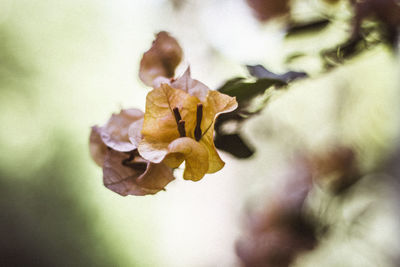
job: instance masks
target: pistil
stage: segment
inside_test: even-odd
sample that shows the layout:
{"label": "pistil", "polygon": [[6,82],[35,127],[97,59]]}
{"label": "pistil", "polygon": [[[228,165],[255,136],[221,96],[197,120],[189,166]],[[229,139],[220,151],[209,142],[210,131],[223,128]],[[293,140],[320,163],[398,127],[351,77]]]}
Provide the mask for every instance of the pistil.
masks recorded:
{"label": "pistil", "polygon": [[185,137],[186,135],[185,126],[185,122],[184,120],[180,120],[178,123],[178,129],[180,136],[181,137]]}
{"label": "pistil", "polygon": [[173,109],[174,116],[177,124],[179,135],[180,133],[180,137],[185,137],[186,135],[185,126],[185,122],[182,118],[180,114],[178,106]]}
{"label": "pistil", "polygon": [[202,135],[201,127],[201,123],[203,115],[203,106],[202,104],[198,104],[197,106],[196,119],[196,125],[194,133],[195,139],[197,141],[199,141],[201,139]]}
{"label": "pistil", "polygon": [[177,107],[173,108],[174,115],[177,125],[179,125],[179,121],[182,120],[179,110],[179,109],[180,108]]}
{"label": "pistil", "polygon": [[144,162],[136,162],[134,161],[136,157],[138,154],[134,153],[137,151],[131,151],[133,152],[129,152],[129,157],[125,159],[120,163],[125,166],[134,169],[134,170],[143,172],[146,170],[147,166],[148,165]]}

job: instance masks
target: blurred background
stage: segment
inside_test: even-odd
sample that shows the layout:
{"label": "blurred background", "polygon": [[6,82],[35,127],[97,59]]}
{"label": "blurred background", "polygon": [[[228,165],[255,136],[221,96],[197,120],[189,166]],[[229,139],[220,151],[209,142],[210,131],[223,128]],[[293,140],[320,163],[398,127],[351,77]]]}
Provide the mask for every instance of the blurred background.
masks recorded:
{"label": "blurred background", "polygon": [[[358,153],[362,170],[367,174],[350,196],[340,203],[334,201],[324,218],[335,218],[334,229],[315,251],[299,258],[295,266],[397,266],[393,261],[399,254],[397,189],[389,175],[379,170],[394,148],[398,137],[399,57],[384,45],[377,45],[341,66],[326,72],[320,71],[322,64],[316,53],[322,49],[343,40],[350,31],[345,22],[351,14],[347,5],[329,6],[298,6],[298,14],[308,16],[320,7],[338,15],[337,20],[318,36],[305,35],[286,39],[280,20],[261,25],[243,0],[170,1],[165,0],[113,1],[87,0],[56,1],[1,0],[0,8],[0,266],[236,266],[240,264],[235,252],[235,242],[241,234],[246,207],[267,197],[283,182],[278,178],[289,168],[285,160],[295,151],[313,151],[338,142],[351,145]],[[278,73],[290,69],[306,71],[311,77],[267,96],[269,104],[261,113],[246,121],[241,130],[243,136],[257,151],[252,157],[241,161],[222,151],[222,157],[226,164],[223,170],[195,182],[178,179],[167,186],[167,191],[144,197],[123,197],[105,188],[102,181],[102,172],[90,158],[88,147],[90,127],[96,124],[104,124],[112,113],[124,108],[136,107],[144,109],[146,93],[150,90],[137,78],[141,55],[150,47],[154,34],[162,30],[170,32],[180,43],[184,51],[185,63],[177,70],[178,75],[190,64],[193,77],[215,89],[233,76],[248,76],[244,64],[262,64]],[[323,209],[326,197],[322,190],[316,189],[311,196],[311,209]],[[305,56],[289,64],[283,59],[294,52]]]}

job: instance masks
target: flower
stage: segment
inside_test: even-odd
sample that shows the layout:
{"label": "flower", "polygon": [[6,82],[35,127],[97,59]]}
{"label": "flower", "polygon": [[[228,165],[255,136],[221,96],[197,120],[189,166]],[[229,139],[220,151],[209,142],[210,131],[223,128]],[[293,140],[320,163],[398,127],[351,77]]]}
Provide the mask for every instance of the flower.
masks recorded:
{"label": "flower", "polygon": [[138,150],[140,155],[147,160],[156,163],[164,162],[172,168],[177,168],[185,160],[184,179],[196,181],[201,179],[207,173],[213,173],[222,169],[224,163],[219,156],[214,145],[213,138],[215,120],[219,114],[232,111],[237,108],[237,103],[235,98],[210,89],[200,82],[190,77],[189,67],[182,77],[172,82],[163,83],[158,87],[149,92],[146,99],[146,105],[141,136],[135,136],[130,130],[130,135],[133,143],[138,143]]}
{"label": "flower", "polygon": [[139,156],[136,145],[131,143],[129,139],[128,132],[130,126],[143,118],[143,112],[137,109],[126,109],[117,114],[113,114],[107,123],[103,127],[93,126],[91,131],[89,145],[91,156],[96,163],[103,168],[103,181],[105,186],[109,189],[123,196],[130,195],[139,195],[154,194],[164,189],[165,186],[174,179],[172,169],[163,163],[156,164],[145,160]]}
{"label": "flower", "polygon": [[224,165],[216,150],[213,140],[215,120],[219,114],[232,111],[237,108],[236,98],[211,90],[200,82],[191,78],[189,69],[177,80],[172,79],[176,68],[181,61],[183,52],[177,41],[166,32],[159,32],[151,48],[144,54],[140,63],[139,77],[145,84],[156,88],[149,92],[146,98],[146,114],[137,109],[122,110],[119,114],[114,114],[104,127],[92,126],[89,146],[92,157],[97,164],[103,168],[103,182],[107,188],[122,195],[139,195],[154,194],[164,189],[166,185],[174,179],[172,169],[179,167],[185,160],[186,164],[183,177],[188,180],[198,181],[207,173],[212,173],[221,169]]}

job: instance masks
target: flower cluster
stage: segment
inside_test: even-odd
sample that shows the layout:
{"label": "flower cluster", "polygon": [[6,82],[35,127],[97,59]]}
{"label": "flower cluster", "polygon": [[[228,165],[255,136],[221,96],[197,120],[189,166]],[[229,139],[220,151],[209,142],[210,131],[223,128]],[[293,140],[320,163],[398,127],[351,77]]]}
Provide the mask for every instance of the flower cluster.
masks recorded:
{"label": "flower cluster", "polygon": [[166,32],[159,32],[151,48],[144,54],[140,64],[140,70],[139,77],[145,84],[153,87],[146,97],[146,107],[144,113],[137,109],[122,110],[119,114],[114,114],[103,127],[93,126],[90,138],[90,151],[95,162],[103,168],[103,180],[106,187],[122,195],[137,195],[154,194],[161,190],[174,179],[173,170],[185,162],[183,179],[197,181],[203,178],[206,173],[214,173],[223,168],[224,164],[217,152],[213,141],[215,120],[219,114],[233,111],[238,106],[235,98],[210,89],[198,80],[192,79],[189,67],[181,77],[174,79],[175,70],[182,58],[182,50],[177,41]]}

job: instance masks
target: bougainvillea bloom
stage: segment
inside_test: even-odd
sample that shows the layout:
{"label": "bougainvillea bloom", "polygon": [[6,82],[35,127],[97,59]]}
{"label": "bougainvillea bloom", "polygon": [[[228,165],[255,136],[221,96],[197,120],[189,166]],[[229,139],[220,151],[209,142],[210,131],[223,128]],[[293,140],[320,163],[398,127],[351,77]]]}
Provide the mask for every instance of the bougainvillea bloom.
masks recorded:
{"label": "bougainvillea bloom", "polygon": [[[149,92],[146,99],[146,108],[138,150],[143,158],[155,163],[165,162],[169,167],[176,168],[185,160],[184,179],[196,181],[201,179],[207,173],[213,173],[220,170],[224,165],[216,150],[213,141],[215,119],[219,114],[232,111],[237,108],[237,103],[235,98],[210,89],[200,82],[191,78],[189,68],[182,77],[171,83],[165,83]],[[134,136],[130,133],[133,139],[139,138]]]}
{"label": "bougainvillea bloom", "polygon": [[117,114],[113,114],[107,124],[101,127],[93,126],[91,132],[89,146],[92,157],[97,164],[103,168],[103,181],[105,186],[109,189],[123,196],[130,195],[139,195],[154,194],[164,189],[165,186],[174,179],[172,169],[166,165],[162,163],[155,164],[148,161],[139,156],[136,146],[129,141],[128,131],[131,125],[143,118],[143,112],[137,109],[126,109]]}

